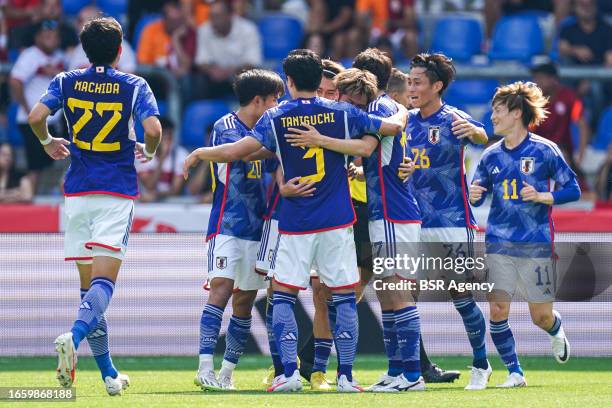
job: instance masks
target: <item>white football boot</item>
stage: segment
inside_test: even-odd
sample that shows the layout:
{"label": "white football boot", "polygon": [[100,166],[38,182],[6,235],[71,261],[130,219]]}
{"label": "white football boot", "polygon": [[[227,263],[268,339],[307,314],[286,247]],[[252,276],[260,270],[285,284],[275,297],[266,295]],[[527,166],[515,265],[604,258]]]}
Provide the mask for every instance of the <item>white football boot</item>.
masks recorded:
{"label": "white football boot", "polygon": [[57,337],[54,342],[56,351],[58,354],[58,364],[56,377],[62,387],[68,388],[73,385],[75,378],[77,359],[76,350],[73,341],[73,335],[70,331]]}
{"label": "white football boot", "polygon": [[487,388],[487,384],[491,376],[492,372],[492,368],[489,363],[487,369],[482,369],[474,367],[470,367],[471,369],[470,377],[470,381],[466,387],[465,386],[465,390],[483,390]]}
{"label": "white football boot", "polygon": [[385,373],[380,376],[378,381],[367,388],[367,391],[372,392],[378,392],[393,382],[397,377],[391,376]]}
{"label": "white football boot", "polygon": [[199,386],[200,386],[203,391],[218,391],[222,390],[222,388],[218,381],[214,371],[212,370],[202,371],[198,372],[194,380],[194,383]]}
{"label": "white football boot", "polygon": [[378,391],[381,392],[389,392],[391,393],[396,392],[419,391],[425,391],[425,383],[423,377],[421,376],[414,382],[409,381],[402,373],[399,377],[395,377],[394,381],[389,384],[385,387]]}
{"label": "white football boot", "polygon": [[364,392],[364,388],[360,387],[355,379],[351,381],[348,380],[347,376],[343,374],[337,378],[337,383],[336,388],[337,392],[351,393],[355,393]]}
{"label": "white football boot", "polygon": [[506,388],[523,387],[527,386],[527,383],[525,377],[520,374],[516,372],[511,372],[508,376],[505,382],[496,386],[498,388]]}
{"label": "white football boot", "polygon": [[121,395],[122,391],[128,388],[130,384],[130,381],[128,376],[124,374],[118,373],[117,377],[113,378],[109,376],[105,377],[104,381],[106,390],[109,395],[113,396],[117,395]]}
{"label": "white football boot", "polygon": [[271,387],[266,391],[271,392],[291,392],[300,391],[302,388],[301,376],[300,375],[299,370],[295,370],[292,376],[288,378],[283,375],[279,376],[275,378]]}

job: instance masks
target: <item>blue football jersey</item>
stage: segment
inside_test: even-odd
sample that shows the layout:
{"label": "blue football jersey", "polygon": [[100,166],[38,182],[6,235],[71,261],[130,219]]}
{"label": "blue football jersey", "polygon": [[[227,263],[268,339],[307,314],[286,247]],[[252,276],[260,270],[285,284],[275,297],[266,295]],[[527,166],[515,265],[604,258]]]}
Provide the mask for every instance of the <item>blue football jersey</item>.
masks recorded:
{"label": "blue football jersey", "polygon": [[[227,163],[215,163],[211,162],[213,178],[213,200],[207,235],[207,241],[218,234],[231,236],[246,240],[259,241],[261,236],[265,206],[265,193],[262,180],[263,160],[247,161],[241,160]],[[234,113],[229,113],[218,120],[214,125],[210,138],[211,147],[238,141],[244,137],[250,135],[251,131]]]}
{"label": "blue football jersey", "polygon": [[467,139],[457,139],[452,132],[452,122],[458,117],[465,119],[478,126],[483,127],[480,123],[473,120],[468,114],[448,105],[444,104],[438,111],[426,118],[422,117],[419,110],[410,110],[406,131],[410,141],[410,150],[415,166],[415,171],[413,177],[416,193],[422,216],[422,228],[453,228],[458,227],[477,228],[468,199],[468,188],[465,174],[464,157],[464,152]]}
{"label": "blue football jersey", "polygon": [[[554,237],[554,226],[551,216],[552,206],[522,200],[520,194],[524,182],[530,184],[539,192],[553,192],[556,181],[561,188],[573,185],[578,188],[575,174],[566,162],[556,144],[540,136],[530,133],[519,145],[512,149],[507,149],[502,140],[487,148],[483,153],[474,176],[474,180],[480,180],[479,184],[488,190],[476,205],[480,205],[488,194],[492,194],[492,201],[487,223],[486,238],[487,243],[508,243],[512,244],[551,243]],[[494,248],[493,252],[516,253],[520,246],[487,245],[489,251]],[[550,251],[550,245],[541,248]]]}
{"label": "blue football jersey", "polygon": [[138,195],[137,175],[134,164],[134,151],[136,138],[133,128],[133,120],[142,121],[151,116],[159,115],[157,104],[151,89],[144,79],[134,75],[121,72],[107,66],[93,66],[87,69],[60,73],[52,80],[46,92],[41,98],[40,102],[46,105],[53,113],[62,107],[67,122],[71,143],[69,147],[71,155],[71,163],[65,178],[64,188],[66,196],[93,194],[108,194],[135,199]]}
{"label": "blue football jersey", "polygon": [[[404,182],[399,176],[399,166],[409,154],[409,139],[405,131],[401,135],[382,137],[377,148],[371,156],[363,159],[363,163],[366,180],[366,191],[369,216],[370,221],[385,219],[390,222],[401,223],[421,223],[421,215],[418,203],[415,197],[415,190],[412,178]],[[386,118],[398,112],[396,103],[387,95],[383,94],[368,105],[368,112],[376,116]]]}
{"label": "blue football jersey", "polygon": [[[270,193],[267,199],[267,203],[265,212],[264,217],[265,220],[269,219],[273,219],[278,221],[278,217],[280,205],[282,199],[278,185],[276,182],[275,178],[273,178],[272,183],[272,188]],[[266,159],[264,162],[264,167],[266,172],[274,174],[279,166],[279,161],[275,158],[270,159]]]}
{"label": "blue football jersey", "polygon": [[316,147],[306,149],[291,146],[284,137],[288,128],[299,128],[307,123],[314,126],[321,134],[336,138],[358,138],[365,134],[376,134],[381,127],[381,119],[371,116],[349,104],[316,98],[312,98],[292,100],[267,111],[258,122],[253,131],[253,136],[269,150],[276,153],[282,167],[286,180],[299,177],[313,181],[317,189],[313,197],[300,197],[284,198],[280,207],[279,222],[279,231],[286,234],[306,234],[350,226],[355,222],[355,214],[350,197],[347,174],[346,155]]}

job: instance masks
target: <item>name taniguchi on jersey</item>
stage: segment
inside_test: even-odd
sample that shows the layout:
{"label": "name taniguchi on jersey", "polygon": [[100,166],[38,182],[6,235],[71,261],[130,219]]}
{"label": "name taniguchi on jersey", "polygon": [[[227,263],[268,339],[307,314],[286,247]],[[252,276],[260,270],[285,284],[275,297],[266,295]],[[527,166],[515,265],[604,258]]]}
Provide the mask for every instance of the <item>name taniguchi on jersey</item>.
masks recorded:
{"label": "name taniguchi on jersey", "polygon": [[468,192],[464,162],[464,150],[468,139],[459,139],[452,134],[452,123],[458,116],[480,127],[484,127],[480,122],[475,121],[467,114],[451,106],[444,104],[437,112],[423,119],[418,110],[410,110],[406,132],[410,139],[410,149],[415,166],[415,171],[413,177],[416,189],[416,195],[422,214],[423,219],[422,228],[465,228],[476,229],[476,224],[468,200]]}
{"label": "name taniguchi on jersey", "polygon": [[508,149],[501,140],[485,150],[478,165],[474,178],[479,184],[487,189],[480,201],[474,204],[479,206],[487,195],[492,195],[492,202],[487,224],[486,237],[488,252],[513,254],[519,256],[525,254],[526,247],[531,248],[529,255],[536,257],[550,257],[552,245],[527,246],[523,244],[552,243],[554,239],[554,226],[551,216],[552,206],[522,200],[520,194],[524,182],[532,186],[539,192],[552,192],[556,204],[564,198],[555,189],[555,184],[560,190],[567,189],[579,191],[576,175],[566,162],[556,144],[540,136],[531,133],[514,149]]}
{"label": "name taniguchi on jersey", "polygon": [[53,113],[62,108],[67,122],[70,144],[71,163],[64,181],[66,226],[65,243],[65,259],[89,264],[95,256],[102,255],[122,259],[127,246],[134,210],[133,199],[138,196],[137,175],[134,164],[135,135],[133,129],[133,119],[143,121],[149,117],[159,115],[157,103],[145,79],[115,70],[107,66],[93,66],[87,69],[60,73],[53,79],[41,100]]}
{"label": "name taniguchi on jersey", "polygon": [[355,218],[349,191],[345,155],[316,147],[305,149],[291,146],[284,137],[290,127],[299,128],[307,124],[314,126],[321,134],[337,138],[358,138],[365,134],[376,134],[380,128],[381,120],[357,109],[350,104],[335,102],[319,98],[293,100],[267,111],[258,122],[253,131],[253,136],[269,150],[276,153],[286,180],[298,177],[315,182],[316,192],[312,197],[283,198],[279,210],[279,227],[280,234],[271,267],[274,280],[279,284],[294,288],[304,289],[309,285],[312,264],[318,264],[320,280],[332,288],[350,287],[359,284],[352,228]]}
{"label": "name taniguchi on jersey", "polygon": [[[246,161],[239,160],[227,163],[211,163],[213,179],[213,200],[207,233],[208,249],[208,282],[217,277],[223,277],[234,280],[235,289],[252,290],[266,287],[262,277],[255,272],[257,253],[261,236],[265,206],[265,194],[262,181],[262,160]],[[210,138],[211,147],[235,142],[250,134],[251,130],[233,113],[229,113],[218,120],[214,125]]]}

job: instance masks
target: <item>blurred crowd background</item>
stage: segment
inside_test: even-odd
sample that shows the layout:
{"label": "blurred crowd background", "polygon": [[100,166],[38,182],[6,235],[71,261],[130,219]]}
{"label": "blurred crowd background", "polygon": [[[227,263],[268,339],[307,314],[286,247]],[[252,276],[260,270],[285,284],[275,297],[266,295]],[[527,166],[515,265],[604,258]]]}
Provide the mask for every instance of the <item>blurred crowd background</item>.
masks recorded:
{"label": "blurred crowd background", "polygon": [[[443,52],[453,58],[459,75],[443,97],[446,102],[461,108],[485,124],[493,141],[489,102],[497,86],[520,78],[537,82],[549,97],[549,117],[535,132],[558,143],[580,178],[584,200],[612,208],[612,0],[199,0],[0,0],[0,202],[60,202],[62,195],[61,180],[69,162],[54,162],[47,157],[27,125],[27,114],[57,72],[89,66],[77,35],[85,21],[101,14],[117,17],[124,27],[125,39],[119,69],[146,77],[153,89],[162,112],[163,141],[154,160],[137,168],[140,177],[142,202],[210,202],[212,197],[209,166],[204,162],[185,183],[181,174],[182,162],[191,149],[205,144],[213,121],[238,106],[230,86],[235,73],[247,67],[264,67],[281,72],[280,62],[290,49],[304,47],[348,66],[360,51],[372,45],[388,52],[397,67],[407,72],[410,58],[418,52]],[[60,112],[49,121],[53,135],[66,137],[65,123]],[[467,166],[473,168],[482,150],[470,148]]]}

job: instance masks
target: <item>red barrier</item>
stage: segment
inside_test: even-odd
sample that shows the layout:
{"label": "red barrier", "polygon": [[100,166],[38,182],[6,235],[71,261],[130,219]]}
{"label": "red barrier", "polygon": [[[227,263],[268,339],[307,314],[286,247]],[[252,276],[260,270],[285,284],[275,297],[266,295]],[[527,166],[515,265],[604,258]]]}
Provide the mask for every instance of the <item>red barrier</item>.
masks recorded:
{"label": "red barrier", "polygon": [[612,209],[597,209],[590,211],[564,210],[557,209],[553,209],[553,220],[555,224],[555,232],[612,232]]}
{"label": "red barrier", "polygon": [[0,232],[6,232],[10,233],[17,232],[58,232],[60,219],[59,214],[59,209],[57,206],[37,205],[0,205]]}

